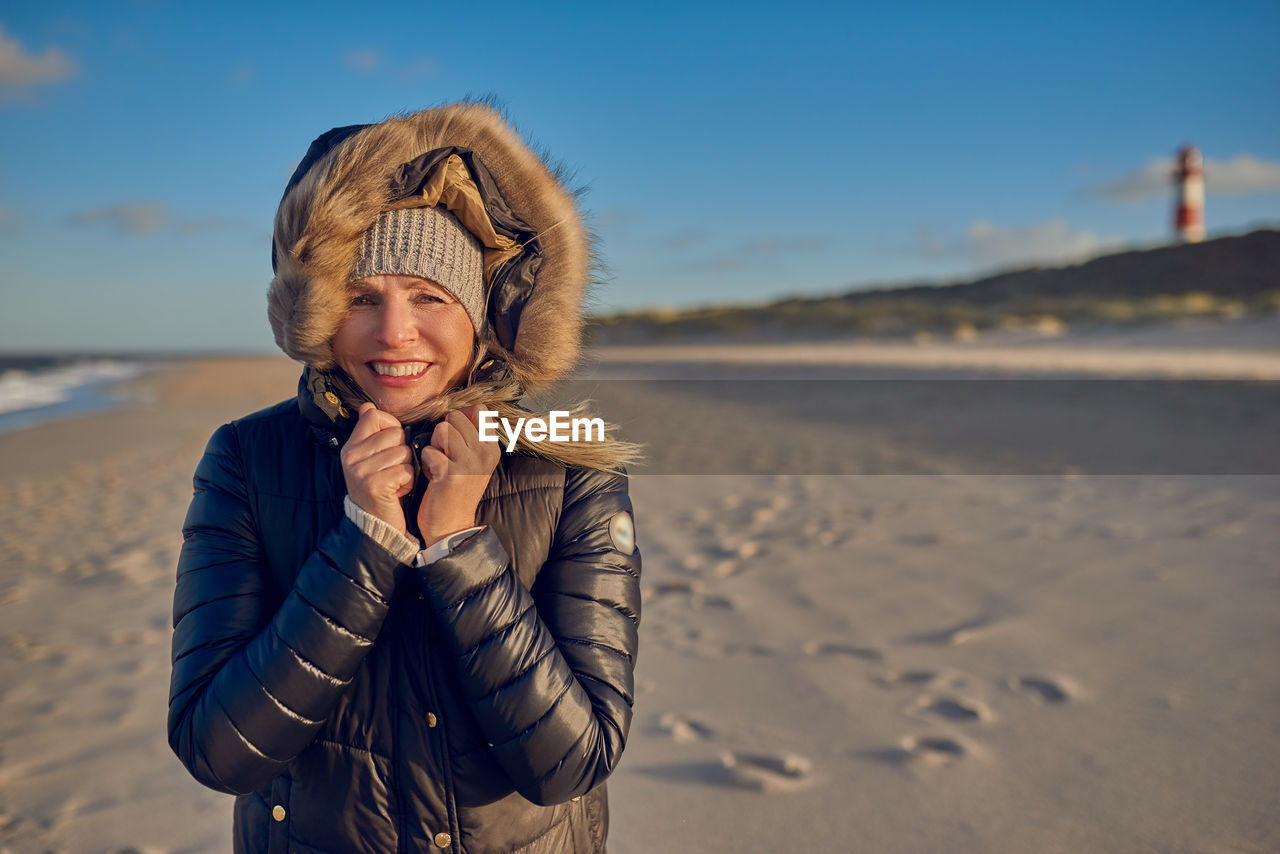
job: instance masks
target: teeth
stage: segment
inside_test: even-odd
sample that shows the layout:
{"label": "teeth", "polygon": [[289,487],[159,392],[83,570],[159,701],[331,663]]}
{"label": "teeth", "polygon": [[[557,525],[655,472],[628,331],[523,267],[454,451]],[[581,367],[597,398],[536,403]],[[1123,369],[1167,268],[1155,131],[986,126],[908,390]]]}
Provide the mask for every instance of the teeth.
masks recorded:
{"label": "teeth", "polygon": [[414,375],[424,372],[428,367],[430,363],[420,362],[388,363],[380,362],[372,362],[371,366],[375,373],[380,375],[397,377]]}

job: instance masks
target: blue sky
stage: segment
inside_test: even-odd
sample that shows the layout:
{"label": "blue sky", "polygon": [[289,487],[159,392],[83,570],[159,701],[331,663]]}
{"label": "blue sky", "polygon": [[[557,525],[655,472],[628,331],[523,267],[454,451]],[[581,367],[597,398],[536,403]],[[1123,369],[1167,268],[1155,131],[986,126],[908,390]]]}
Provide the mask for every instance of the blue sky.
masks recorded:
{"label": "blue sky", "polygon": [[1152,245],[1169,239],[1172,198],[1164,176],[1176,147],[1194,141],[1208,160],[1207,224],[1211,237],[1280,223],[1280,3],[1061,3],[395,4],[201,4],[154,2],[0,3],[0,289],[0,350],[271,349],[265,310],[271,220],[286,178],[312,138],[327,129],[472,95],[497,95],[516,127],[575,169],[608,272],[593,302],[596,311],[754,301],[795,293],[831,293],[876,283],[956,279],[1011,266],[1063,263],[1129,245]]}

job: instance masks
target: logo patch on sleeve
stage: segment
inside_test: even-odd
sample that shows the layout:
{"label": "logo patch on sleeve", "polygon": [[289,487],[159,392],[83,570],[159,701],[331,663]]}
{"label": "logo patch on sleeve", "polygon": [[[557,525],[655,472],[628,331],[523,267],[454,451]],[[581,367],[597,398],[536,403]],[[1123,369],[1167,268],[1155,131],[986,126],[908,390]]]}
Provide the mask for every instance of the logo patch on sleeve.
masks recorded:
{"label": "logo patch on sleeve", "polygon": [[635,537],[633,521],[631,515],[626,511],[620,511],[611,518],[609,524],[609,535],[614,548],[621,553],[629,555],[635,552]]}

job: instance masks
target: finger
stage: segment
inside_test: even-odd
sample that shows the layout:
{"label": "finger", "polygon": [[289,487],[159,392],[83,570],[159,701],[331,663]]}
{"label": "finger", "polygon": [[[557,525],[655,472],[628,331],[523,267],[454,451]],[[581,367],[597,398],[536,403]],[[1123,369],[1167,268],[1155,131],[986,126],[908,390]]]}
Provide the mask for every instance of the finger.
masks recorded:
{"label": "finger", "polygon": [[358,420],[348,440],[359,442],[378,431],[390,427],[400,427],[399,422],[390,414],[377,409],[376,405],[367,401],[360,406]]}
{"label": "finger", "polygon": [[405,465],[405,476],[400,486],[396,492],[396,498],[402,498],[411,493],[413,489],[415,474],[411,466]]}
{"label": "finger", "polygon": [[457,434],[457,429],[448,421],[446,416],[446,420],[439,422],[433,430],[429,445],[439,450],[451,458],[456,458],[456,451],[465,444]]}
{"label": "finger", "polygon": [[358,486],[351,491],[371,495],[382,499],[393,497],[399,498],[412,489],[415,475],[413,468],[408,463],[396,463],[381,469],[365,472],[358,478]]}
{"label": "finger", "polygon": [[495,469],[502,455],[502,449],[499,443],[492,443],[484,442],[479,444],[479,448],[478,452],[481,460],[486,469],[491,472]]}
{"label": "finger", "polygon": [[[469,448],[473,448],[479,443],[478,422],[478,414],[475,420],[463,411],[455,410],[446,415],[446,421],[456,432],[460,440]],[[468,409],[478,410],[478,407],[468,407]]]}
{"label": "finger", "polygon": [[403,465],[410,466],[411,472],[412,450],[406,445],[399,445],[394,447],[384,449],[362,460],[357,464],[356,469],[366,475],[371,475],[381,471]]}
{"label": "finger", "polygon": [[439,480],[448,474],[450,460],[447,455],[433,444],[422,449],[421,456],[422,469],[430,481]]}
{"label": "finger", "polygon": [[348,438],[348,442],[360,442],[376,431],[376,422],[374,413],[378,410],[373,403],[367,402],[361,404],[358,410],[357,422]]}
{"label": "finger", "polygon": [[373,491],[392,483],[398,488],[404,478],[413,479],[412,456],[407,457],[397,451],[389,451],[377,457],[364,460],[348,471],[346,478],[349,490],[356,491]]}
{"label": "finger", "polygon": [[354,435],[343,448],[341,456],[344,464],[349,467],[375,454],[387,449],[402,446],[407,447],[403,430],[397,427],[384,427],[362,439],[356,439]]}

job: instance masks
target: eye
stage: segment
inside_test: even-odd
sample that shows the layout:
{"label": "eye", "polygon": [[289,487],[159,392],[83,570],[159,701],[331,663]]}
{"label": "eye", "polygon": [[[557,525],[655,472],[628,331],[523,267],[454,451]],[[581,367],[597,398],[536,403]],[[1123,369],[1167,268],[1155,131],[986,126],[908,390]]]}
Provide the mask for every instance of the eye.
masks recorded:
{"label": "eye", "polygon": [[377,304],[375,298],[370,293],[359,293],[352,296],[350,303],[351,306],[372,306]]}
{"label": "eye", "polygon": [[437,303],[442,304],[448,302],[445,298],[436,294],[424,291],[420,291],[415,294],[415,301],[420,304],[430,304]]}

